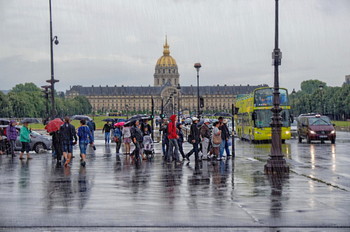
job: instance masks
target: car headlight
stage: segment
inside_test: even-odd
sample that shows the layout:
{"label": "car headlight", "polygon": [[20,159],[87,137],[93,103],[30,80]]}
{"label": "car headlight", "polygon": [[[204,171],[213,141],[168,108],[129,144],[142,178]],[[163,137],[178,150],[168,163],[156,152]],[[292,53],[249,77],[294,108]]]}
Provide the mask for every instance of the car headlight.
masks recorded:
{"label": "car headlight", "polygon": [[286,131],[285,134],[290,134],[290,131]]}
{"label": "car headlight", "polygon": [[331,134],[335,134],[335,130],[333,130],[332,129]]}
{"label": "car headlight", "polygon": [[310,129],[310,134],[316,134],[316,132],[311,130]]}

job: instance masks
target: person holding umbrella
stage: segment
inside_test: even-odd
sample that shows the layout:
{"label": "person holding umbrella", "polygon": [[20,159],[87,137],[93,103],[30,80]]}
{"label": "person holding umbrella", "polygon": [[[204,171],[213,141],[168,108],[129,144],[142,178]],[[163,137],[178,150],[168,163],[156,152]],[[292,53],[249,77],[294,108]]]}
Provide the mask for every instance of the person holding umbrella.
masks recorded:
{"label": "person holding umbrella", "polygon": [[91,132],[89,128],[86,124],[86,122],[85,120],[81,120],[80,122],[81,126],[78,129],[79,144],[81,161],[81,166],[85,167],[86,163],[86,152],[87,146],[90,142],[91,145],[93,145],[94,139]]}
{"label": "person holding umbrella", "polygon": [[17,122],[13,120],[12,119],[6,129],[6,134],[10,147],[9,151],[12,155],[12,157],[15,157],[15,144],[18,134],[18,133],[15,126],[16,126]]}
{"label": "person holding umbrella", "polygon": [[120,124],[116,123],[118,124],[115,124],[115,127],[113,140],[115,141],[116,145],[116,153],[119,154],[119,149],[120,151],[122,140],[121,142],[122,138],[122,130]]}
{"label": "person holding umbrella", "polygon": [[[74,126],[70,124],[70,119],[67,115],[64,120],[65,120],[64,124],[60,127],[60,132],[62,140],[63,155],[65,159],[66,160],[64,165],[66,166],[70,163],[72,156],[73,145],[77,144],[77,138],[76,131]],[[74,143],[73,141],[74,138]]]}
{"label": "person holding umbrella", "polygon": [[62,158],[62,144],[60,130],[61,125],[65,123],[59,118],[57,118],[55,119],[50,121],[45,127],[45,128],[47,131],[52,137],[52,139],[53,151],[57,160],[57,163],[59,166]]}
{"label": "person holding umbrella", "polygon": [[30,142],[30,135],[31,131],[28,128],[28,122],[24,122],[24,123],[20,130],[20,141],[22,145],[21,151],[19,159],[21,159],[22,161],[23,157],[24,151],[26,151],[27,159],[27,160],[32,159],[29,154],[30,148],[29,144]]}

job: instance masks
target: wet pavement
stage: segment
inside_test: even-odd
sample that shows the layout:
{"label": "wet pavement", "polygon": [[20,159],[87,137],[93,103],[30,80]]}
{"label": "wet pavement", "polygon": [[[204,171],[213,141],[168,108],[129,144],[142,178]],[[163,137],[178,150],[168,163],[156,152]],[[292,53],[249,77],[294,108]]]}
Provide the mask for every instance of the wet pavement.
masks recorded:
{"label": "wet pavement", "polygon": [[[84,169],[79,163],[79,151],[76,145],[74,153],[77,157],[70,168],[57,167],[50,153],[33,154],[33,160],[23,161],[6,156],[0,156],[0,231],[110,231],[114,230],[133,231],[317,231],[350,231],[350,158],[349,153],[350,133],[339,132],[336,144],[325,143],[299,144],[296,139],[288,141],[282,147],[291,169],[289,176],[281,178],[267,176],[263,172],[270,148],[270,144],[253,144],[236,140],[236,157],[225,161],[201,162],[197,164],[192,160],[181,165],[163,164],[160,152],[160,144],[155,144],[156,154],[153,162],[144,162],[139,166],[132,163],[130,159],[123,155],[117,156],[115,152],[115,145],[105,146],[102,138],[96,142],[97,151],[88,148],[87,165]],[[186,143],[185,152],[191,147]]]}

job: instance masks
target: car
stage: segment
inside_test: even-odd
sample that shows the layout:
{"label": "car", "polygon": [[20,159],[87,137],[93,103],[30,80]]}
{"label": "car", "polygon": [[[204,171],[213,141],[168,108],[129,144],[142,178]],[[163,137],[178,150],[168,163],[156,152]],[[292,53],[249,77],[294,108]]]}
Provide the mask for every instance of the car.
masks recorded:
{"label": "car", "polygon": [[329,118],[329,117],[318,114],[309,113],[309,114],[300,114],[297,120],[297,127],[298,139],[301,143],[303,139],[307,139],[307,143],[311,143],[311,141],[316,140],[318,140],[322,142],[322,143],[327,140],[331,141],[332,144],[334,144],[336,139],[336,132],[334,126],[331,122]]}
{"label": "car", "polygon": [[[52,148],[52,140],[50,136],[46,136],[39,133],[35,131],[31,131],[30,137],[31,137],[30,147],[30,151],[34,151],[37,153],[39,153],[43,151],[44,150],[51,150]],[[15,149],[16,151],[20,151],[22,147],[22,145],[19,139],[19,135],[15,143]],[[18,129],[18,135],[21,127],[21,126],[16,126],[17,131]],[[5,132],[7,126],[2,125],[0,127],[4,128]],[[7,138],[5,138],[6,143],[7,142]]]}

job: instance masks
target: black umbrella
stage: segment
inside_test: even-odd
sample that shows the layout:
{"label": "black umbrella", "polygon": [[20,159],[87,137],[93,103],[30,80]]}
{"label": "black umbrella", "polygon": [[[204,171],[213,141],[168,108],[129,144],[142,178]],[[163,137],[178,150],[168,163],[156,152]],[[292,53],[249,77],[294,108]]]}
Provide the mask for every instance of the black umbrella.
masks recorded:
{"label": "black umbrella", "polygon": [[102,121],[109,122],[114,122],[116,120],[111,118],[105,118],[107,119],[103,119]]}
{"label": "black umbrella", "polygon": [[125,122],[124,127],[129,127],[134,125],[137,120],[138,119],[129,119],[129,120]]}
{"label": "black umbrella", "polygon": [[150,117],[151,116],[144,114],[138,114],[140,115],[135,115],[130,118],[129,120],[147,120],[148,119],[149,121]]}
{"label": "black umbrella", "polygon": [[41,122],[37,119],[35,118],[34,118],[26,118],[22,120],[21,123],[21,124],[28,123],[33,123],[36,124]]}
{"label": "black umbrella", "polygon": [[230,117],[234,116],[233,115],[229,113],[223,112],[219,112],[217,114],[216,112],[213,116]]}
{"label": "black umbrella", "polygon": [[74,120],[81,120],[92,121],[92,120],[89,116],[83,115],[75,115],[73,116],[69,119]]}
{"label": "black umbrella", "polygon": [[9,125],[10,120],[4,119],[5,118],[0,118],[0,125]]}

